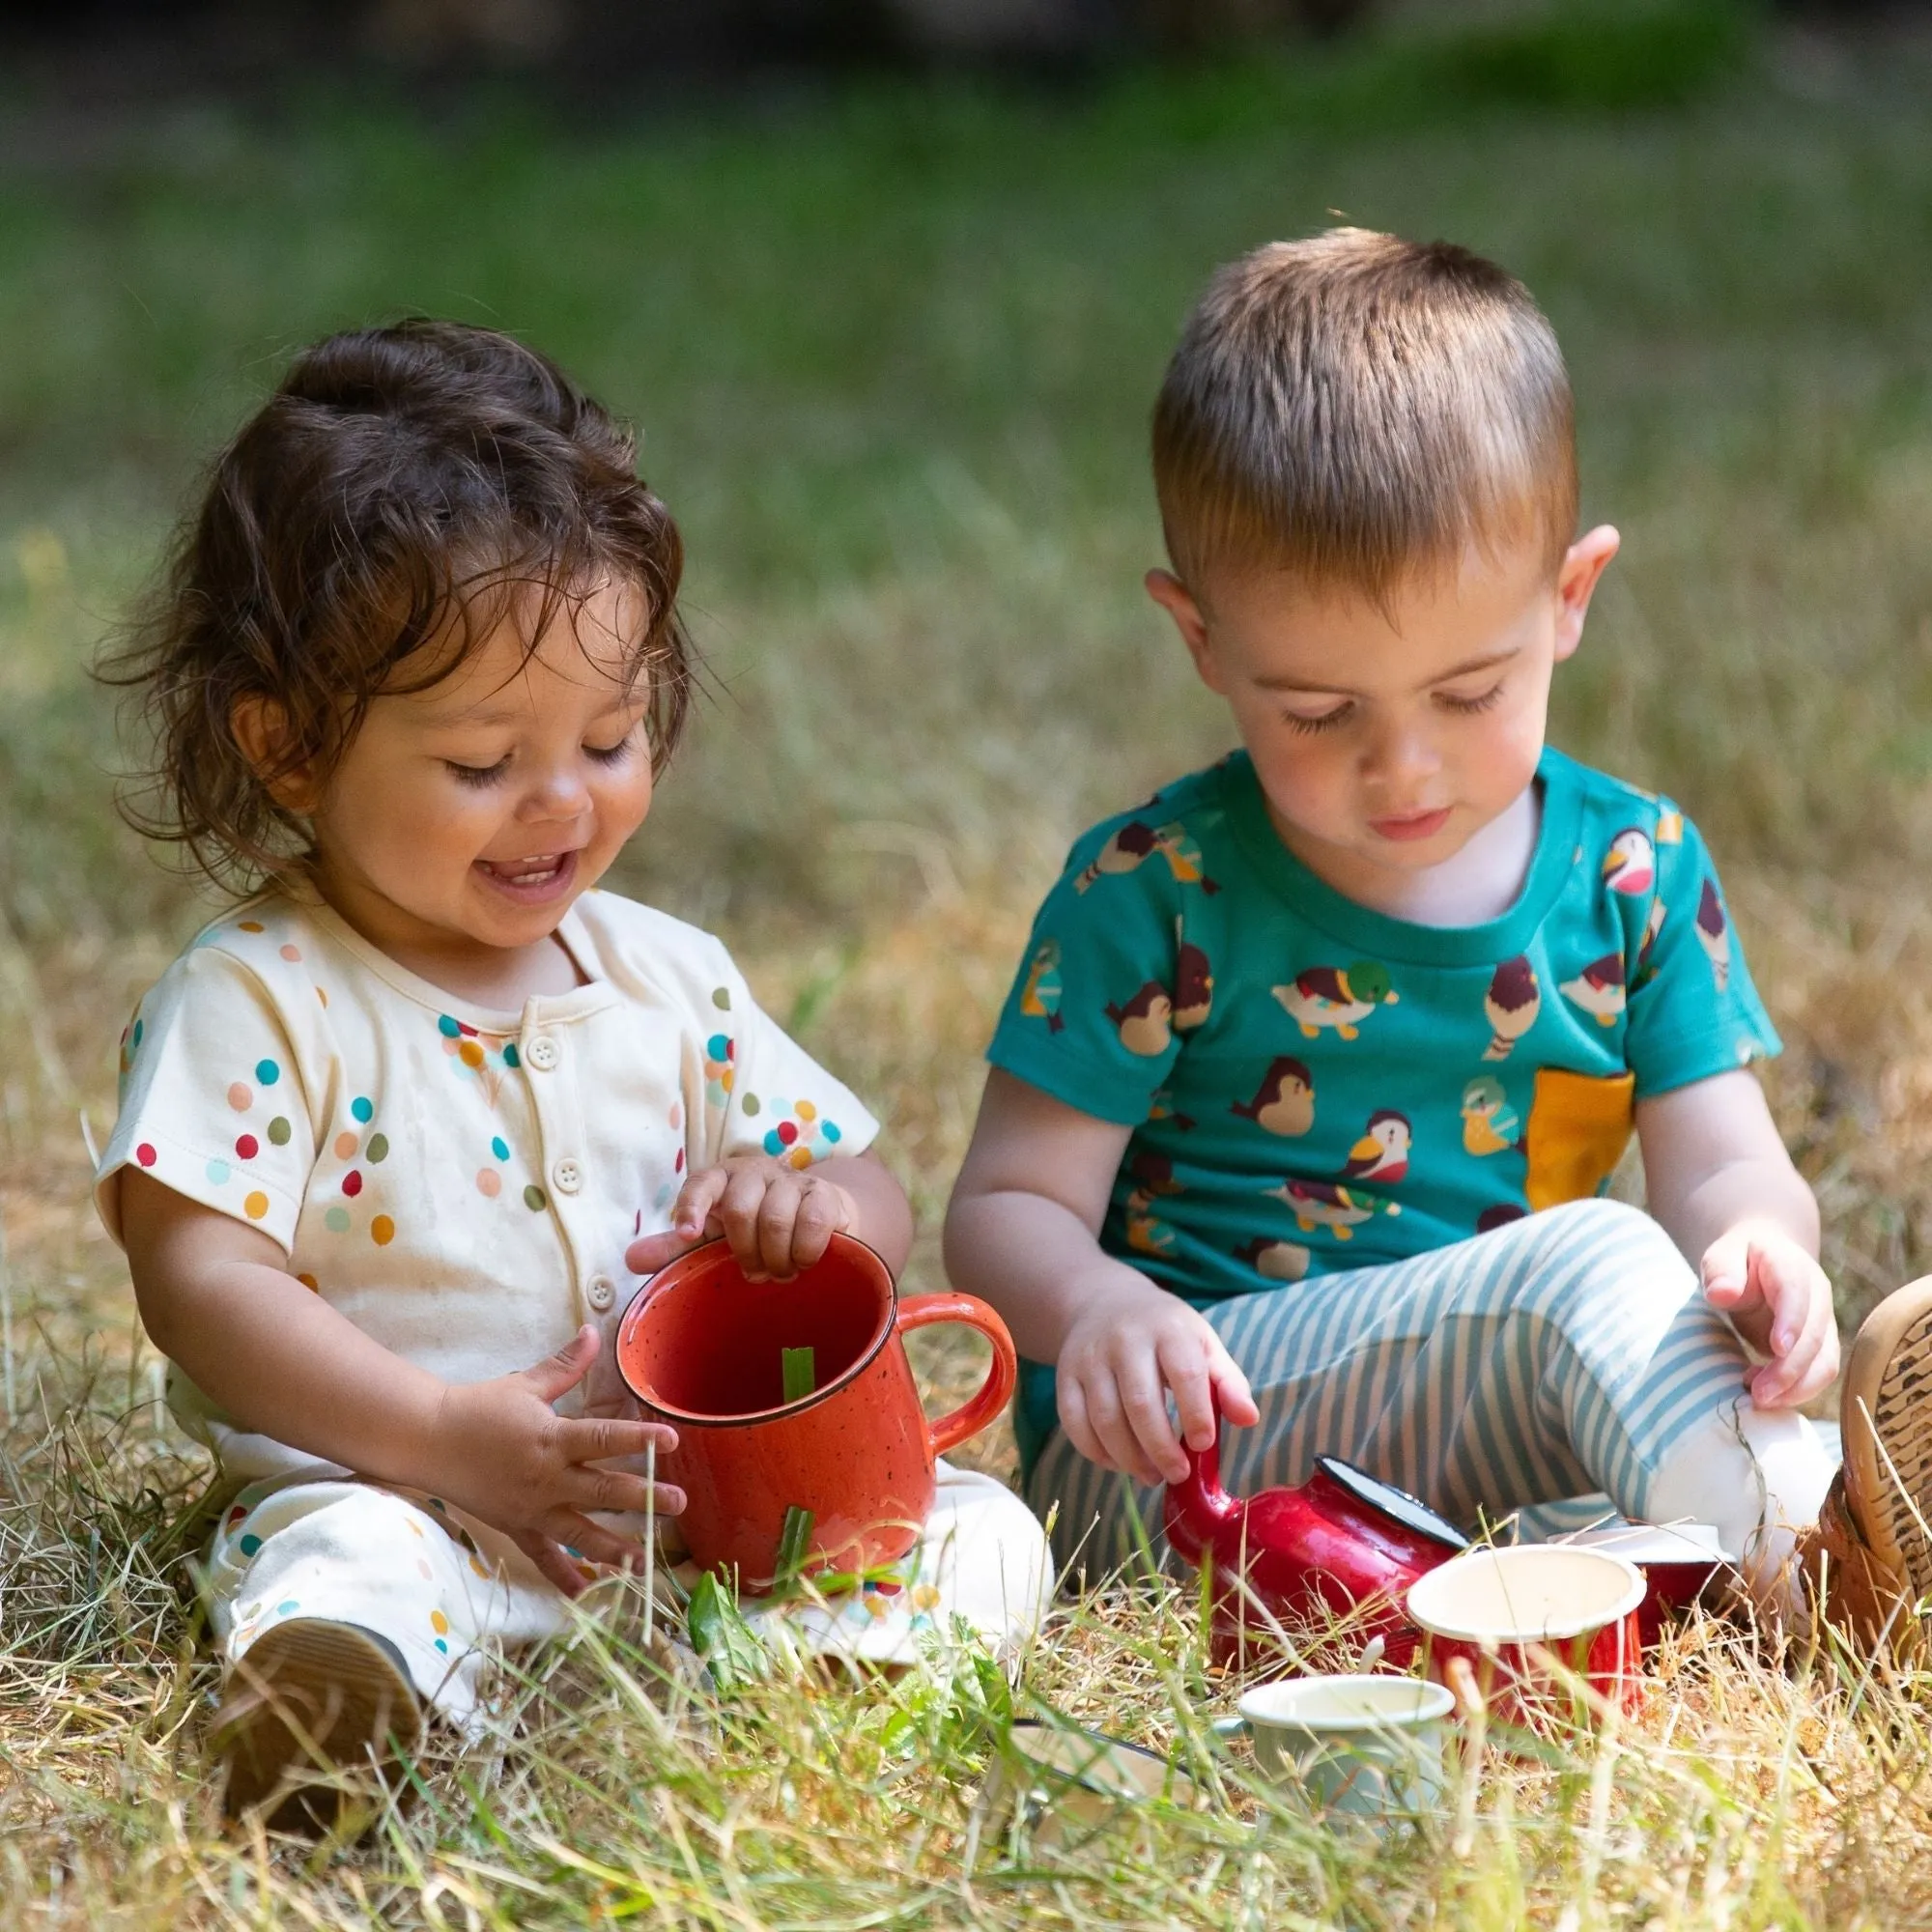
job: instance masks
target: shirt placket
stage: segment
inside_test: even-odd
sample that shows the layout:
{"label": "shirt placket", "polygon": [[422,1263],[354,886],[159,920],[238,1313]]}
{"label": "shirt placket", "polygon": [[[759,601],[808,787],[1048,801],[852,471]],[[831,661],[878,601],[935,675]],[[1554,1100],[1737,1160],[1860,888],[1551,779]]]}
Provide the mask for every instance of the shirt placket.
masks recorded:
{"label": "shirt placket", "polygon": [[587,1266],[582,1258],[596,1251],[587,1221],[591,1189],[582,1094],[582,1063],[587,1046],[583,1027],[549,1016],[540,1002],[532,1002],[526,1015],[519,1051],[527,1068],[539,1137],[542,1185],[562,1239],[577,1320],[604,1323],[615,1301],[616,1284],[609,1274]]}

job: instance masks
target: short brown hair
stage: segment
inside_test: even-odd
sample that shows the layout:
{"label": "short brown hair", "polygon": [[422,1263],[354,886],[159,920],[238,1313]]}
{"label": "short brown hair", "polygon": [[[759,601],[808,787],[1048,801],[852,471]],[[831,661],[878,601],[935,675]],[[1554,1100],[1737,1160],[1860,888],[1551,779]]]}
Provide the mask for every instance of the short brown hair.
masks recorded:
{"label": "short brown hair", "polygon": [[1419,243],[1346,227],[1300,242],[1269,244],[1220,270],[1191,316],[1167,372],[1153,416],[1153,467],[1166,541],[1177,572],[1195,588],[1215,568],[1272,567],[1379,598],[1414,570],[1454,566],[1471,544],[1487,552],[1532,535],[1548,550],[1552,570],[1574,536],[1577,506],[1572,393],[1555,334],[1524,287],[1493,264],[1449,242]]}
{"label": "short brown hair", "polygon": [[[215,884],[241,891],[300,855],[301,830],[244,754],[231,724],[238,699],[259,695],[279,704],[290,725],[280,772],[307,766],[324,779],[340,760],[379,693],[425,688],[450,673],[506,615],[522,621],[531,649],[554,616],[606,582],[623,582],[642,594],[644,617],[631,644],[630,674],[649,680],[646,726],[655,763],[668,758],[686,722],[695,665],[675,603],[683,563],[681,537],[667,508],[637,475],[635,436],[544,356],[501,332],[424,318],[331,335],[297,357],[275,392],[216,459],[198,511],[177,535],[156,592],[100,675],[135,693],[154,733],[156,753],[143,784],[122,798],[124,814],[146,835],[178,844]],[[405,662],[425,645],[453,638],[457,648],[426,652],[414,680]]]}

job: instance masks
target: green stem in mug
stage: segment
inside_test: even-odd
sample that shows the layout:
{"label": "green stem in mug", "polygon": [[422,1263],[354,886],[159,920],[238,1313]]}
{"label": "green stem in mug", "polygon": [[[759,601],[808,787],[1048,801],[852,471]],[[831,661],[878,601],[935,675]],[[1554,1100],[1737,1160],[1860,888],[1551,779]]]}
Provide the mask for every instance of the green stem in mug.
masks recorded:
{"label": "green stem in mug", "polygon": [[801,1348],[786,1348],[781,1350],[782,1400],[788,1404],[815,1392],[815,1350],[809,1346]]}
{"label": "green stem in mug", "polygon": [[783,1589],[795,1582],[805,1560],[815,1518],[811,1511],[794,1505],[787,1508],[779,1544],[774,1582],[776,1588]]}

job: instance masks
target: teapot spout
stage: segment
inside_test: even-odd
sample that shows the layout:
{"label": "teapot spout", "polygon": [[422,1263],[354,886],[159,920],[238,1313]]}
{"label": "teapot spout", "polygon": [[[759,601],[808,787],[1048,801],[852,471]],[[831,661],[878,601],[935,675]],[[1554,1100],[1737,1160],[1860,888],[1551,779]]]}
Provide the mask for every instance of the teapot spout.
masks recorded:
{"label": "teapot spout", "polygon": [[1221,1484],[1219,1470],[1219,1412],[1217,1404],[1215,1416],[1217,1431],[1215,1441],[1203,1451],[1186,1450],[1191,1467],[1186,1480],[1167,1487],[1164,1520],[1168,1543],[1184,1560],[1198,1567],[1205,1551],[1213,1547],[1232,1548],[1238,1546],[1238,1527],[1247,1504],[1230,1495]]}

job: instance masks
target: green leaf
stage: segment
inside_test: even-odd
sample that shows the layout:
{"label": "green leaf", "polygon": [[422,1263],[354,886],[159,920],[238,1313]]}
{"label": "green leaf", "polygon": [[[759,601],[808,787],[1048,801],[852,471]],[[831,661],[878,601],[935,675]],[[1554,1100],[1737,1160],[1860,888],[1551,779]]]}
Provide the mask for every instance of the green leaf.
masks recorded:
{"label": "green leaf", "polygon": [[703,1658],[716,1689],[727,1694],[744,1683],[763,1675],[766,1660],[762,1645],[738,1609],[734,1592],[714,1574],[706,1572],[693,1591],[687,1612],[687,1632],[694,1648]]}

